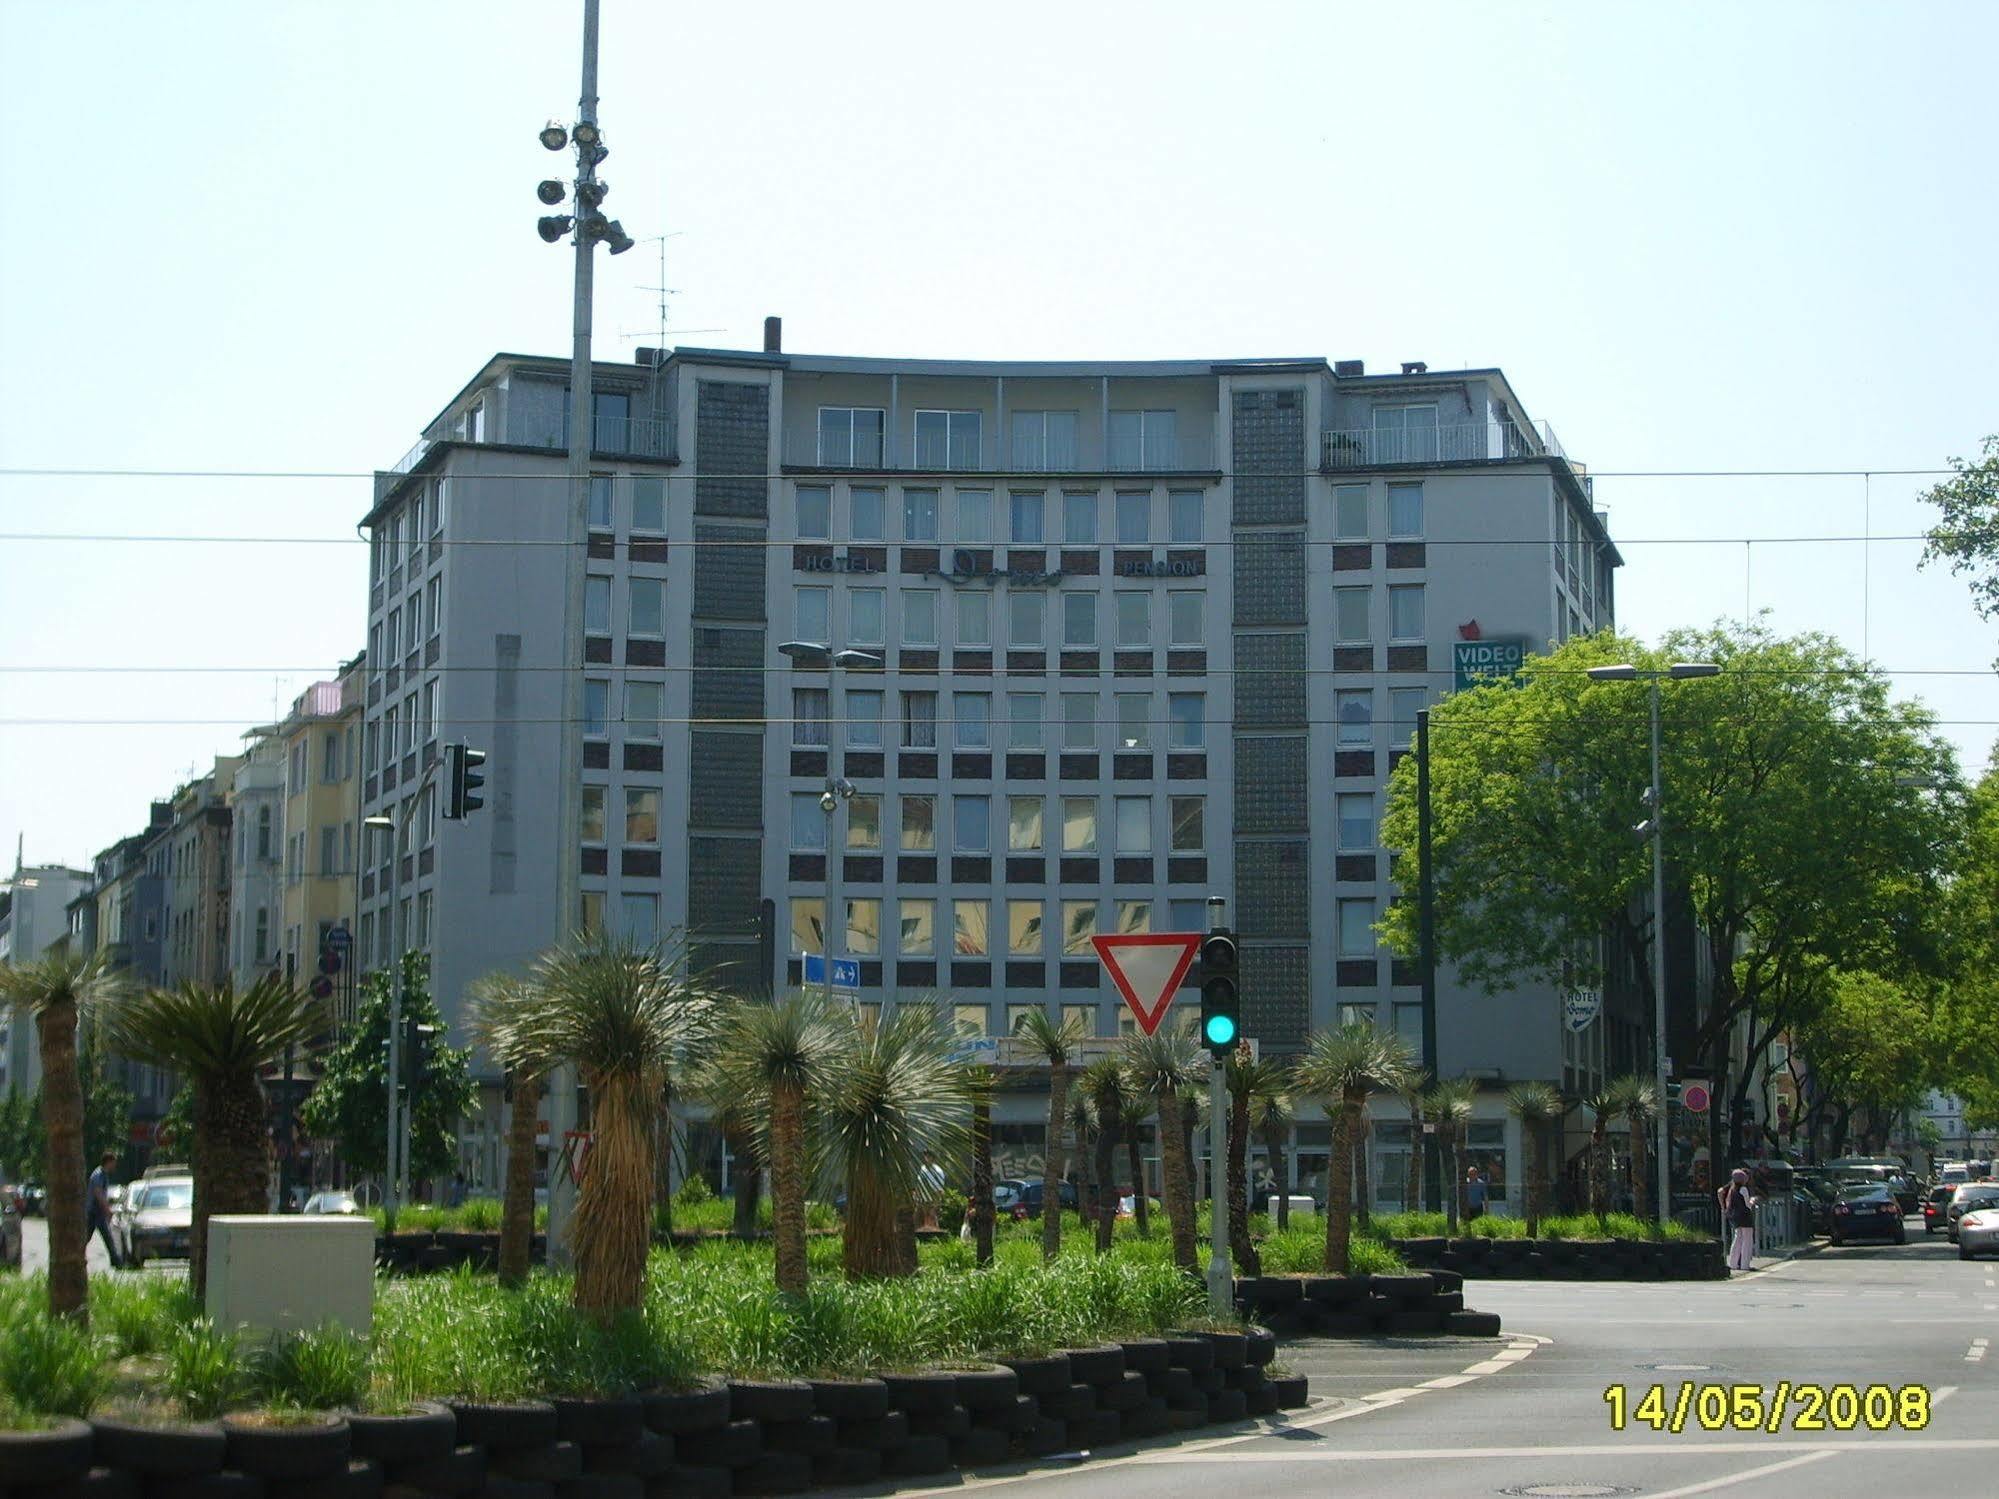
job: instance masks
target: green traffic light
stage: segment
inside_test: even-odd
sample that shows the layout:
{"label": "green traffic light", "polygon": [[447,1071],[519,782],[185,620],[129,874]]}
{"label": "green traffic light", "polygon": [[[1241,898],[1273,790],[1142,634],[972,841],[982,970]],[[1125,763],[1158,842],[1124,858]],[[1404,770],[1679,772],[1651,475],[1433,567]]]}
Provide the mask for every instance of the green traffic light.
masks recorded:
{"label": "green traffic light", "polygon": [[1207,1017],[1204,1023],[1204,1034],[1206,1042],[1211,1047],[1228,1045],[1236,1040],[1237,1026],[1234,1017],[1226,1014],[1218,1014]]}

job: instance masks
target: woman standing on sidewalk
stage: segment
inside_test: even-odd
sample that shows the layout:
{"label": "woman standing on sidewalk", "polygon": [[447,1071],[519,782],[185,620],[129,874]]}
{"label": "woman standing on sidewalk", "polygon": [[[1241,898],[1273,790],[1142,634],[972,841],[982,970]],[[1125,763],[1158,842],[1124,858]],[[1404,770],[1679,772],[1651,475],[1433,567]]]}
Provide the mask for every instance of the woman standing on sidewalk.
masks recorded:
{"label": "woman standing on sidewalk", "polygon": [[1724,1229],[1729,1236],[1728,1265],[1731,1270],[1751,1270],[1755,1251],[1755,1227],[1754,1210],[1757,1200],[1749,1193],[1750,1177],[1746,1169],[1738,1168],[1732,1174],[1731,1181],[1718,1192]]}

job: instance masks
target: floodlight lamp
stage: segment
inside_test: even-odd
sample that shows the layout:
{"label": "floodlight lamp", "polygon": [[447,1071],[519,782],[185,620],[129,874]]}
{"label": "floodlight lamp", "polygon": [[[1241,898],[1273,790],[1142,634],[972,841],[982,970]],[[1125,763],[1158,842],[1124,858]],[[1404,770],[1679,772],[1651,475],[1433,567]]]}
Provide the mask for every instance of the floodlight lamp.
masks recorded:
{"label": "floodlight lamp", "polygon": [[1591,680],[1602,681],[1621,681],[1632,680],[1637,677],[1637,668],[1629,664],[1617,664],[1587,668],[1586,674]]}
{"label": "floodlight lamp", "polygon": [[574,220],[568,215],[555,215],[539,218],[537,228],[541,238],[547,243],[555,243],[568,233]]}
{"label": "floodlight lamp", "polygon": [[833,813],[837,806],[837,800],[833,791],[829,788],[823,792],[819,800],[822,811],[829,815]]}
{"label": "floodlight lamp", "polygon": [[604,232],[609,246],[609,254],[616,255],[621,254],[633,247],[635,243],[622,229],[621,224],[615,220],[610,220]]}
{"label": "floodlight lamp", "polygon": [[557,122],[551,120],[539,133],[539,139],[546,149],[553,151],[562,150],[569,142],[569,132]]}
{"label": "floodlight lamp", "polygon": [[539,201],[546,205],[553,206],[563,202],[566,190],[563,183],[555,179],[545,179],[538,184],[536,190]]}
{"label": "floodlight lamp", "polygon": [[571,136],[578,146],[588,148],[596,146],[602,137],[594,121],[585,120],[577,123],[571,131]]}

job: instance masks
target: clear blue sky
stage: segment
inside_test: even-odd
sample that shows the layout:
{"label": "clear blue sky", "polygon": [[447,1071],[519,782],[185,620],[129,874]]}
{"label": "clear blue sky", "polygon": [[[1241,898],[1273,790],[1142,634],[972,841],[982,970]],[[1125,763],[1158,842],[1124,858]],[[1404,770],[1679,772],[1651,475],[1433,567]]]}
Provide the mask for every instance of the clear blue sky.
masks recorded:
{"label": "clear blue sky", "polygon": [[[1988,4],[1074,6],[709,6],[604,0],[603,106],[612,209],[636,237],[667,232],[674,322],[694,344],[755,346],[764,313],[783,314],[789,348],[838,353],[1006,357],[1308,355],[1504,366],[1525,401],[1593,470],[1625,552],[1620,622],[1639,634],[1764,608],[1780,630],[1834,630],[1935,706],[1975,769],[1999,732],[1994,636],[1949,574],[1916,571],[1916,543],[1669,546],[1664,538],[1914,534],[1928,522],[1918,479],[1619,479],[1618,470],[1930,468],[1999,427],[1999,197],[1993,193],[1999,10]],[[0,3],[0,465],[358,471],[389,465],[492,350],[567,351],[569,257],[535,238],[533,183],[557,165],[533,133],[575,107],[581,0],[280,3]],[[362,546],[0,543],[0,666],[257,667],[234,675],[0,674],[0,717],[207,719],[215,724],[0,728],[0,847],[25,830],[29,859],[78,861],[143,823],[145,805],[362,643]],[[348,538],[369,497],[364,480],[0,479],[0,530]],[[655,340],[655,246],[599,263],[598,347],[609,358]]]}

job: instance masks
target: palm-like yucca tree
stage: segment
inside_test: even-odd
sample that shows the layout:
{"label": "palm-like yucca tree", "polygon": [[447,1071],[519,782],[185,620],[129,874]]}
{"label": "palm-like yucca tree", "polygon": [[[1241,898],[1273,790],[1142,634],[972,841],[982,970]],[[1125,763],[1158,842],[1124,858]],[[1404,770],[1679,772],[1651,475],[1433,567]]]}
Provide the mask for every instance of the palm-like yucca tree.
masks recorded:
{"label": "palm-like yucca tree", "polygon": [[1118,1206],[1116,1186],[1116,1149],[1125,1114],[1125,1081],[1120,1063],[1115,1056],[1104,1056],[1091,1063],[1080,1076],[1080,1092],[1089,1099],[1095,1132],[1095,1170],[1098,1193],[1095,1229],[1095,1247],[1099,1254],[1111,1252]]}
{"label": "palm-like yucca tree", "polygon": [[516,1010],[504,1023],[523,1055],[574,1066],[589,1091],[593,1129],[570,1232],[576,1273],[573,1301],[578,1310],[603,1321],[640,1304],[652,1223],[655,1107],[680,1050],[700,1043],[713,1025],[719,993],[689,971],[685,938],[675,934],[659,945],[641,948],[614,938],[584,939],[553,949],[536,959],[530,982],[513,991]]}
{"label": "palm-like yucca tree", "polygon": [[527,1052],[527,1042],[512,1023],[515,1017],[528,1015],[536,1001],[533,985],[521,976],[497,972],[480,978],[471,987],[469,1022],[473,1037],[504,1067],[511,1100],[497,1272],[501,1285],[514,1286],[526,1280],[531,1260],[539,1104],[550,1059]]}
{"label": "palm-like yucca tree", "polygon": [[915,1273],[914,1257],[907,1250],[901,1223],[918,1191],[925,1156],[955,1157],[968,1141],[968,1098],[964,1068],[953,1059],[953,1038],[943,1011],[936,1004],[903,1003],[886,1019],[858,1010],[835,1025],[839,1037],[827,1080],[813,1102],[817,1163],[825,1178],[845,1180],[848,1200],[842,1267],[850,1279]]}
{"label": "palm-like yucca tree", "polygon": [[1407,1111],[1409,1118],[1410,1142],[1403,1210],[1412,1213],[1422,1210],[1424,1184],[1426,1140],[1423,1130],[1425,1119],[1425,1099],[1429,1076],[1420,1066],[1413,1066],[1398,1081],[1395,1091]]}
{"label": "palm-like yucca tree", "polygon": [[1153,1108],[1150,1099],[1132,1086],[1127,1074],[1119,1123],[1121,1136],[1125,1144],[1129,1176],[1134,1186],[1134,1207],[1136,1228],[1141,1239],[1150,1239],[1149,1199],[1142,1150],[1142,1133]]}
{"label": "palm-like yucca tree", "polygon": [[758,1142],[769,1173],[772,1202],[776,1284],[779,1290],[802,1295],[808,1280],[805,1233],[805,1204],[809,1165],[806,1134],[807,1103],[829,1085],[841,1039],[833,1012],[818,992],[804,991],[776,1001],[744,1000],[727,1009],[719,1034],[717,1070],[733,1094],[750,1110],[762,1109],[766,1121]]}
{"label": "palm-like yucca tree", "polygon": [[1282,1073],[1282,1085],[1254,1095],[1251,1101],[1251,1127],[1264,1144],[1276,1190],[1276,1228],[1281,1232],[1289,1228],[1290,1174],[1285,1152],[1295,1120],[1293,1105],[1288,1091],[1289,1071],[1287,1066]]}
{"label": "palm-like yucca tree", "polygon": [[1617,1080],[1616,1086],[1623,1116],[1627,1122],[1630,1153],[1630,1187],[1633,1203],[1633,1212],[1642,1217],[1652,1215],[1648,1160],[1653,1125],[1659,1117],[1660,1101],[1655,1081],[1642,1075],[1630,1075]]}
{"label": "palm-like yucca tree", "polygon": [[1247,1044],[1240,1045],[1230,1055],[1223,1075],[1230,1095],[1227,1176],[1229,1227],[1231,1254],[1246,1275],[1261,1274],[1260,1258],[1249,1232],[1250,1197],[1248,1151],[1260,1100],[1281,1092],[1287,1069],[1277,1060],[1252,1059]]}
{"label": "palm-like yucca tree", "polygon": [[1044,1259],[1052,1261],[1059,1253],[1061,1233],[1060,1188],[1064,1172],[1064,1135],[1067,1122],[1070,1069],[1082,1038],[1080,1027],[1067,1020],[1058,1022],[1042,1007],[1029,1011],[1015,1035],[1050,1068],[1050,1095],[1044,1151],[1042,1210],[1042,1248]]}
{"label": "palm-like yucca tree", "polygon": [[1352,1190],[1352,1145],[1357,1120],[1371,1091],[1389,1086],[1410,1063],[1409,1051],[1399,1039],[1361,1021],[1334,1030],[1318,1032],[1294,1067],[1294,1084],[1300,1092],[1319,1100],[1333,1120],[1333,1136],[1330,1154],[1324,1268],[1330,1274],[1348,1274],[1351,1268]]}
{"label": "palm-like yucca tree", "polygon": [[33,1019],[42,1056],[49,1254],[48,1293],[51,1312],[87,1321],[86,1219],[83,1102],[77,1059],[77,1034],[80,1016],[121,999],[127,986],[104,955],[79,956],[63,951],[24,965],[0,965],[0,1008],[11,1009],[19,1020]]}
{"label": "palm-like yucca tree", "polygon": [[1432,1085],[1425,1094],[1425,1114],[1437,1126],[1444,1157],[1443,1170],[1448,1235],[1455,1236],[1468,1209],[1462,1172],[1466,1136],[1476,1097],[1476,1084],[1472,1080],[1460,1078],[1440,1081]]}
{"label": "palm-like yucca tree", "polygon": [[1548,1126],[1565,1113],[1559,1093],[1546,1082],[1524,1082],[1509,1088],[1506,1105],[1520,1123],[1525,1171],[1523,1210],[1528,1238],[1536,1237],[1540,1218],[1545,1210],[1547,1182],[1547,1156],[1545,1137]]}
{"label": "palm-like yucca tree", "polygon": [[229,982],[215,988],[192,983],[130,995],[107,1010],[106,1031],[113,1051],[184,1075],[193,1091],[192,1161],[195,1188],[190,1235],[191,1281],[197,1296],[206,1292],[206,1225],[213,1214],[261,1214],[268,1209],[270,1151],[265,1097],[258,1073],[287,1049],[316,1039],[328,1018],[317,1000],[275,973],[239,990]]}
{"label": "palm-like yucca tree", "polygon": [[992,1128],[993,1068],[972,1063],[964,1068],[963,1086],[971,1106],[970,1142],[971,1179],[967,1213],[972,1229],[976,1264],[983,1268],[993,1260],[995,1224]]}
{"label": "palm-like yucca tree", "polygon": [[1094,1100],[1087,1092],[1072,1086],[1068,1100],[1067,1140],[1074,1153],[1080,1219],[1087,1228],[1093,1225],[1093,1206],[1098,1200],[1094,1179],[1093,1145],[1097,1135],[1097,1118]]}
{"label": "palm-like yucca tree", "polygon": [[1195,1215],[1187,1134],[1183,1118],[1189,1092],[1194,1089],[1207,1061],[1192,1037],[1181,1031],[1160,1031],[1150,1036],[1136,1035],[1126,1038],[1120,1054],[1133,1095],[1151,1100],[1158,1113],[1164,1207],[1169,1217],[1174,1263],[1189,1271],[1197,1269]]}
{"label": "palm-like yucca tree", "polygon": [[1583,1100],[1583,1107],[1590,1111],[1593,1119],[1589,1140],[1587,1167],[1588,1210],[1600,1217],[1608,1210],[1609,1170],[1609,1153],[1608,1130],[1611,1119],[1621,1112],[1622,1103],[1614,1082],[1604,1086]]}

